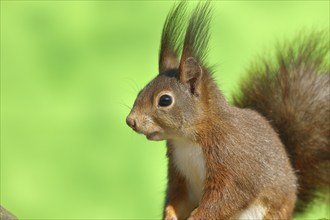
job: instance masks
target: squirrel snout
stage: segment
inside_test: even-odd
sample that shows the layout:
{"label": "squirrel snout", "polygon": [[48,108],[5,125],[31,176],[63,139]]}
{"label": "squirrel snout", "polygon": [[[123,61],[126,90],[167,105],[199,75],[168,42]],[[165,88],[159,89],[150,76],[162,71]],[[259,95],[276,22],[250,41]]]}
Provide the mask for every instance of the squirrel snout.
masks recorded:
{"label": "squirrel snout", "polygon": [[129,115],[128,117],[127,115],[126,121],[127,125],[133,129],[137,128],[136,127],[136,120]]}

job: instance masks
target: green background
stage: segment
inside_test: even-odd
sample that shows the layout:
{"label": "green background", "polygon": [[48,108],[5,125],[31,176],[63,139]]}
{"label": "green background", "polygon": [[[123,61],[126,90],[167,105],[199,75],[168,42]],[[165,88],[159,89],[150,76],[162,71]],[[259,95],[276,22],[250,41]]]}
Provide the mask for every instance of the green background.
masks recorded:
{"label": "green background", "polygon": [[[160,219],[166,180],[165,142],[149,142],[142,136],[136,134],[126,126],[125,119],[138,91],[157,74],[157,64],[160,34],[165,17],[173,2],[167,1],[122,1],[69,1],[1,1],[1,204],[23,219]],[[279,39],[290,38],[304,28],[329,28],[329,1],[220,1],[212,3],[215,7],[210,48],[210,63],[216,64],[216,79],[227,97],[237,88],[238,79],[244,74],[246,68],[252,60],[258,59],[258,54],[267,54]],[[309,219],[330,217],[325,205],[317,205],[303,216]]]}

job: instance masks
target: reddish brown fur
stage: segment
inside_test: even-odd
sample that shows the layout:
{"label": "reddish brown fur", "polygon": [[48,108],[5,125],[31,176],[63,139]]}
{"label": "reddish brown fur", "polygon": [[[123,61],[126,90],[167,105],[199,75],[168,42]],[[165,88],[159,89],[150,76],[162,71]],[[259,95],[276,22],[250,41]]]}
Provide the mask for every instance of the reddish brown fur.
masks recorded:
{"label": "reddish brown fur", "polygon": [[[319,69],[323,56],[316,54],[316,59],[309,59],[318,44],[311,45],[311,41],[304,41],[301,46],[311,50],[290,51],[285,55],[280,54],[281,65],[274,67],[272,75],[256,73],[242,87],[242,94],[235,96],[235,103],[239,108],[228,104],[212,77],[210,70],[204,63],[207,45],[205,41],[208,37],[209,4],[199,5],[192,14],[187,27],[180,63],[178,58],[179,38],[170,34],[180,32],[174,26],[178,20],[180,10],[185,7],[183,3],[171,10],[163,31],[160,58],[160,67],[161,73],[140,92],[127,119],[128,125],[138,132],[145,134],[150,140],[167,140],[168,172],[168,182],[163,219],[236,219],[244,210],[248,210],[251,205],[256,204],[265,209],[262,219],[291,219],[297,196],[297,178],[302,189],[298,195],[305,201],[311,201],[311,191],[318,187],[315,180],[327,180],[324,169],[329,162],[329,132],[330,120],[328,116],[330,112],[329,102],[329,69],[321,69],[327,73],[320,75]],[[189,187],[190,181],[187,175],[194,175],[180,170],[174,156],[175,151],[178,146],[174,144],[178,140],[186,140],[193,144],[190,151],[195,151],[197,147],[201,147],[202,157],[195,157],[205,162],[205,177],[203,181],[202,196],[197,202],[188,197],[193,193]],[[168,105],[162,106],[159,102],[163,94],[169,95],[173,101]],[[201,161],[188,161],[192,163],[201,163]],[[294,169],[300,169],[297,176]],[[302,54],[295,58],[296,53]]]}
{"label": "reddish brown fur", "polygon": [[316,196],[316,189],[323,186],[329,186],[330,180],[329,170],[330,166],[330,73],[327,55],[329,56],[329,35],[325,32],[315,32],[308,35],[302,34],[287,45],[283,45],[278,49],[276,63],[272,65],[269,60],[263,64],[258,64],[249,70],[249,79],[244,81],[241,86],[241,95],[237,94],[234,98],[236,105],[241,107],[254,109],[263,115],[269,120],[273,127],[279,134],[290,156],[291,162],[296,171],[298,178],[299,191],[298,194],[300,201],[298,209],[303,209],[309,201],[313,200]]}

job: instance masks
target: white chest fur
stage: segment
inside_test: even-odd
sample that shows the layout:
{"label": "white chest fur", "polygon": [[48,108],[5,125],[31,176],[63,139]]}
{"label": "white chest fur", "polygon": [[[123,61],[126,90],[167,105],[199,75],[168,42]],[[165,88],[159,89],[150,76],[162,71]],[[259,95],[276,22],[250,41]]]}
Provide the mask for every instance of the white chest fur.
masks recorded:
{"label": "white chest fur", "polygon": [[235,217],[232,219],[239,220],[262,220],[264,217],[267,211],[267,210],[263,205],[259,204],[254,204],[253,202],[253,204],[248,207],[248,208],[244,210]]}
{"label": "white chest fur", "polygon": [[174,141],[173,145],[174,149],[173,155],[174,157],[174,162],[177,168],[182,175],[186,178],[189,195],[192,201],[198,204],[202,196],[204,180],[206,175],[205,162],[202,150],[200,145],[187,141],[183,141]]}

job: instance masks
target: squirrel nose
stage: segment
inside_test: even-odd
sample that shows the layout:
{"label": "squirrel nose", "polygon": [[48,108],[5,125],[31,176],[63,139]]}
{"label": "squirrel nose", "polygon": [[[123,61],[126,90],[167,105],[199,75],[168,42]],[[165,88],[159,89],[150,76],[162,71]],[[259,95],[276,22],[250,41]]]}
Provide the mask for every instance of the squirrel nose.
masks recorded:
{"label": "squirrel nose", "polygon": [[136,123],[135,119],[131,118],[133,117],[128,116],[126,119],[126,122],[128,126],[134,129],[136,128]]}

